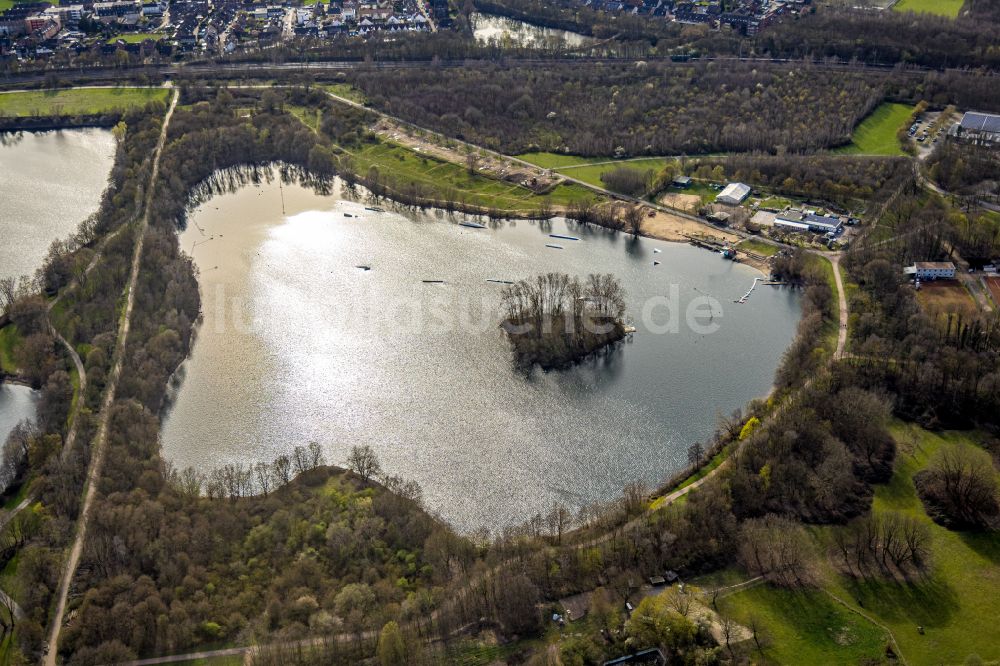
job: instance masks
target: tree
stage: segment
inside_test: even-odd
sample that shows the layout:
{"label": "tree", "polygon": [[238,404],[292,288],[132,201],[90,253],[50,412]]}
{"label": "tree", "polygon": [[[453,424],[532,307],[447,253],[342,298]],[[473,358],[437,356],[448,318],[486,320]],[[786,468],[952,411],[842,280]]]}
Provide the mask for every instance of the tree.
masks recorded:
{"label": "tree", "polygon": [[645,218],[645,210],[642,206],[634,205],[626,208],[624,212],[624,219],[626,227],[632,235],[637,236],[641,234],[642,228],[642,224]]}
{"label": "tree", "polygon": [[400,666],[408,663],[407,650],[402,632],[398,624],[394,621],[388,621],[381,630],[378,639],[376,655],[381,666]]}
{"label": "tree", "polygon": [[359,476],[365,481],[369,481],[381,474],[381,466],[373,449],[367,445],[353,446],[347,460],[348,468]]}
{"label": "tree", "polygon": [[695,467],[699,467],[701,465],[704,454],[705,454],[703,445],[699,442],[696,442],[690,446],[687,451],[688,463]]}
{"label": "tree", "polygon": [[629,646],[634,649],[651,646],[657,646],[672,655],[678,654],[694,644],[698,632],[695,624],[675,610],[665,595],[646,597],[638,604],[624,627],[629,638]]}
{"label": "tree", "polygon": [[996,525],[1000,512],[996,472],[988,453],[965,444],[944,446],[935,453],[925,470],[917,474],[914,479],[921,497],[929,513],[934,520],[950,527],[963,527],[982,528]]}

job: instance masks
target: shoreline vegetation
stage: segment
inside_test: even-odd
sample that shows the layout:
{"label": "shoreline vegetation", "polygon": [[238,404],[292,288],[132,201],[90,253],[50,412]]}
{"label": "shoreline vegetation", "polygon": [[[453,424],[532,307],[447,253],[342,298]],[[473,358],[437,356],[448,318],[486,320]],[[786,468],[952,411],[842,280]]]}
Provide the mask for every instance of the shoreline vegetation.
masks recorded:
{"label": "shoreline vegetation", "polygon": [[516,367],[529,372],[536,365],[545,370],[566,368],[622,339],[627,334],[623,318],[625,307],[625,294],[620,282],[611,274],[591,274],[584,280],[561,273],[548,273],[529,280],[522,280],[504,289],[502,296],[502,307],[505,311],[505,317],[501,325],[510,340]]}

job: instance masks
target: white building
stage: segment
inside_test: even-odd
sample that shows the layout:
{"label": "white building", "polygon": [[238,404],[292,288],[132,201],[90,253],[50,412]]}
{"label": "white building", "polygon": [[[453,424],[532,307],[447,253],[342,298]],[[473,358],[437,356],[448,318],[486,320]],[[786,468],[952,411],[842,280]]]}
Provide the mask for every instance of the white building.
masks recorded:
{"label": "white building", "polygon": [[716,198],[715,201],[719,203],[731,205],[737,205],[741,203],[750,195],[751,189],[748,185],[741,183],[729,183]]}
{"label": "white building", "polygon": [[917,262],[912,266],[907,268],[905,272],[910,275],[914,275],[918,280],[954,279],[956,270],[955,265],[951,262]]}

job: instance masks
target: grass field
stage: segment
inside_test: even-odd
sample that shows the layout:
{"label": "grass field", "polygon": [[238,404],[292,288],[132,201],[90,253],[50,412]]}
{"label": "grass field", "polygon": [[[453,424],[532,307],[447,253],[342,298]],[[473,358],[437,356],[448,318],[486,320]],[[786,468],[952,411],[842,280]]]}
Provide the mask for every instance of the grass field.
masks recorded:
{"label": "grass field", "polygon": [[112,37],[107,40],[107,43],[115,43],[120,40],[130,44],[143,42],[147,40],[159,41],[164,38],[164,34],[152,33],[126,33]]}
{"label": "grass field", "polygon": [[893,476],[887,484],[876,487],[872,510],[877,513],[891,511],[912,515],[930,528],[933,568],[927,577],[907,583],[876,579],[854,580],[835,571],[827,558],[831,527],[811,528],[822,562],[819,582],[823,590],[789,591],[762,585],[719,600],[721,610],[744,624],[755,616],[772,646],[766,650],[767,661],[782,664],[857,664],[870,657],[880,664],[888,638],[881,628],[835,602],[825,589],[891,630],[907,664],[962,664],[973,653],[991,664],[1000,658],[1000,633],[994,628],[1000,613],[1000,538],[997,534],[952,532],[931,522],[916,493],[913,477],[939,448],[963,442],[975,445],[981,440],[977,433],[952,431],[933,433],[911,424],[896,423],[891,430],[899,448]]}
{"label": "grass field", "polygon": [[884,631],[840,605],[819,589],[793,591],[767,586],[759,586],[718,600],[720,611],[746,626],[753,620],[761,627],[765,645],[764,653],[768,663],[795,665],[800,664],[858,664],[877,659],[884,653],[887,638]]}
{"label": "grass field", "polygon": [[857,126],[852,135],[852,143],[847,146],[837,149],[837,153],[850,154],[881,155],[904,155],[903,151],[897,138],[898,131],[906,125],[913,111],[913,106],[904,104],[884,103],[878,107]]}
{"label": "grass field", "polygon": [[166,101],[169,91],[161,88],[96,88],[90,89],[81,88],[73,89],[0,93],[0,116],[15,116],[19,117],[61,115],[83,115],[117,111],[137,106],[143,106],[152,101]]}
{"label": "grass field", "polygon": [[542,152],[517,155],[518,158],[536,165],[579,180],[597,187],[604,187],[600,177],[604,173],[620,167],[632,168],[638,170],[651,170],[657,173],[669,159],[656,157],[633,159],[616,160],[608,157],[583,157]]}
{"label": "grass field", "polygon": [[[928,579],[907,585],[870,581],[861,583],[841,577],[832,588],[862,602],[866,611],[892,630],[907,661],[912,664],[963,663],[973,652],[988,662],[1000,659],[1000,632],[996,632],[996,621],[1000,613],[1000,538],[996,534],[952,532],[931,522],[924,511],[913,484],[913,475],[925,466],[931,455],[941,447],[964,443],[977,444],[981,439],[976,433],[951,431],[932,433],[912,425],[898,424],[892,430],[901,450],[897,458],[895,473],[889,483],[876,489],[873,510],[877,512],[892,510],[911,515],[927,523],[931,531],[934,568]],[[923,636],[918,631],[917,626],[925,627]]]}
{"label": "grass field", "polygon": [[367,145],[353,154],[360,172],[365,174],[373,166],[401,181],[418,183],[433,188],[442,199],[445,195],[456,196],[476,205],[512,210],[529,211],[537,209],[544,200],[554,206],[565,206],[572,202],[595,197],[593,193],[581,187],[570,184],[561,184],[550,193],[543,196],[536,195],[530,190],[517,184],[469,174],[465,167],[416,153],[402,146],[386,142]]}
{"label": "grass field", "polygon": [[964,3],[964,0],[900,0],[893,8],[894,11],[907,11],[921,13],[928,13],[953,18],[957,17]]}
{"label": "grass field", "polygon": [[596,157],[584,157],[545,152],[535,152],[516,155],[517,158],[547,169],[557,169],[566,167],[583,165],[610,160],[614,158]]}
{"label": "grass field", "polygon": [[753,239],[747,239],[737,244],[736,249],[751,252],[764,256],[772,256],[778,253],[782,249],[774,245]]}
{"label": "grass field", "polygon": [[650,158],[638,160],[632,160],[613,163],[571,166],[554,169],[559,173],[598,187],[605,187],[600,176],[605,173],[620,168],[627,168],[641,171],[652,170],[654,174],[662,169],[667,160],[662,158]]}
{"label": "grass field", "polygon": [[917,301],[926,312],[938,314],[944,316],[952,313],[964,316],[973,316],[979,311],[975,302],[964,285],[956,280],[944,280],[946,281],[925,282],[921,283],[921,288],[917,293]]}
{"label": "grass field", "polygon": [[342,83],[340,84],[326,84],[321,87],[336,95],[355,102],[364,104],[366,100],[363,93],[349,84]]}
{"label": "grass field", "polygon": [[0,370],[8,374],[14,374],[16,370],[16,365],[14,359],[14,351],[20,340],[16,328],[12,323],[0,329]]}

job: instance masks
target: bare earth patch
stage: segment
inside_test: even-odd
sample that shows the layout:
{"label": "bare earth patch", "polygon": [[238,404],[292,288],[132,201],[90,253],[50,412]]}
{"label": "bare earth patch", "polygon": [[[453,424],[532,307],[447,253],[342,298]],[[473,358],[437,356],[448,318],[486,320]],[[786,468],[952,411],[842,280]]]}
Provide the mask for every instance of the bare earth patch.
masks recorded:
{"label": "bare earth patch", "polygon": [[952,280],[944,280],[933,282],[926,282],[921,284],[921,288],[917,293],[917,300],[928,314],[935,315],[960,314],[964,316],[974,316],[978,311],[976,304],[967,290],[960,282]]}
{"label": "bare earth patch", "polygon": [[696,213],[701,204],[701,199],[698,195],[679,193],[667,193],[661,197],[660,202],[662,205],[690,213]]}

